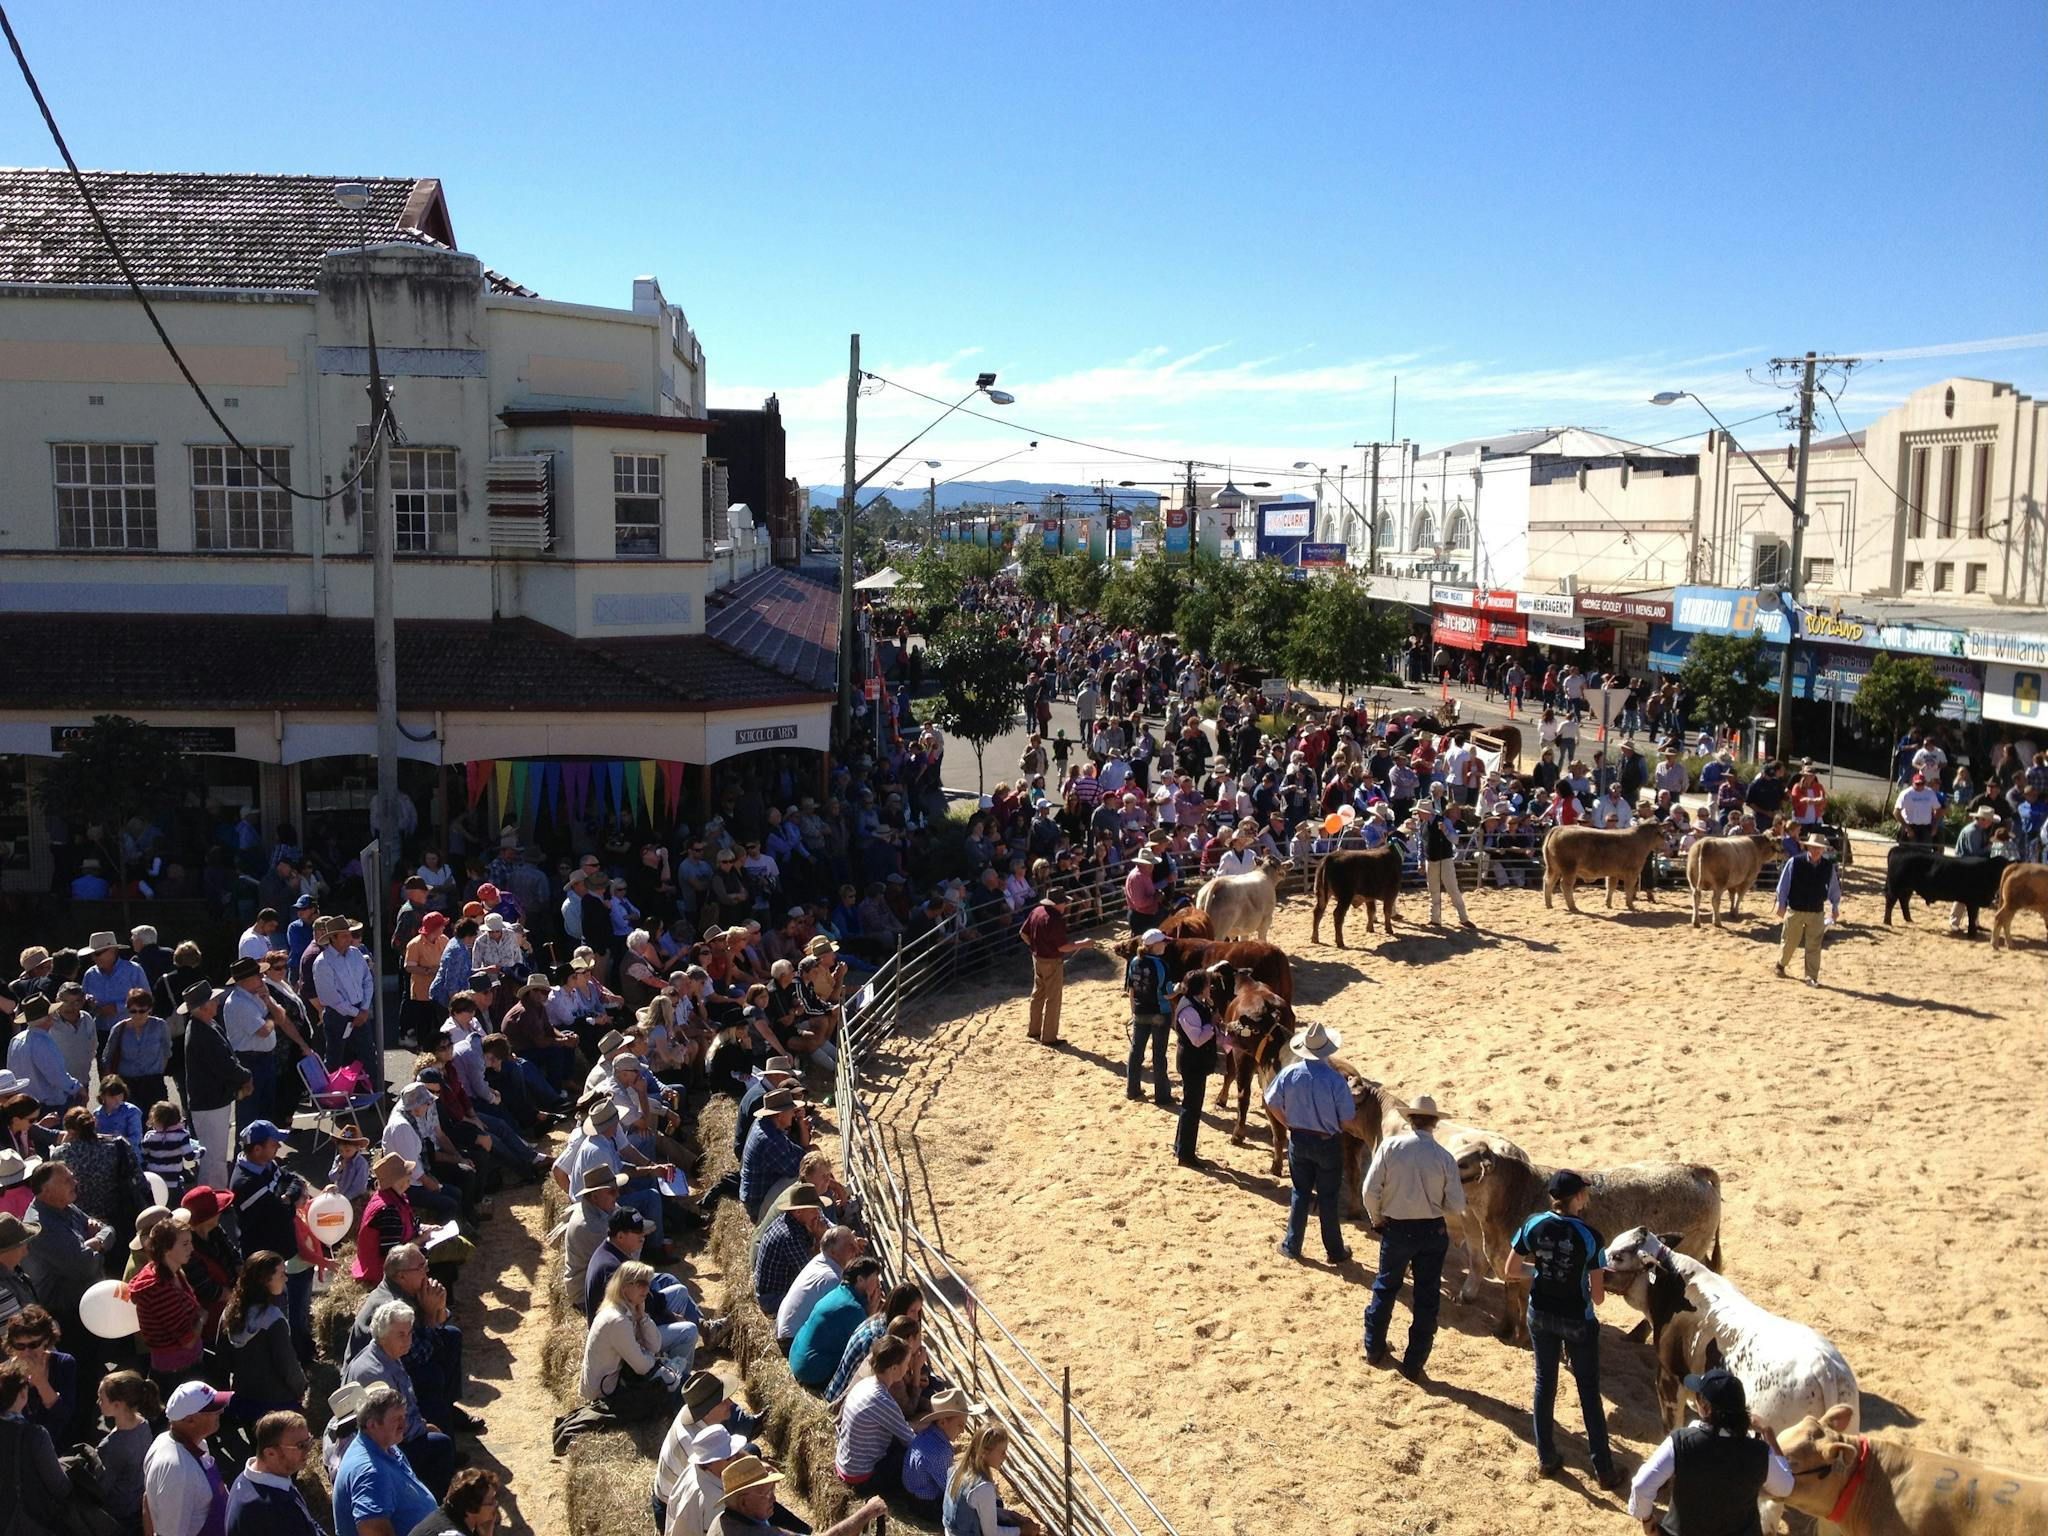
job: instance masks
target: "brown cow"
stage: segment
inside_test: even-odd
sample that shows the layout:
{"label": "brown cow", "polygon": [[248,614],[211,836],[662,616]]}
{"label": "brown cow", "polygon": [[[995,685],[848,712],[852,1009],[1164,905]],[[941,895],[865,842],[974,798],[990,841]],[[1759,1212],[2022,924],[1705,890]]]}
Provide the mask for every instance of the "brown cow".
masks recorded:
{"label": "brown cow", "polygon": [[1402,861],[1400,853],[1389,846],[1366,850],[1336,850],[1325,856],[1316,871],[1311,941],[1320,943],[1319,928],[1326,907],[1334,900],[1333,926],[1335,947],[1344,948],[1342,930],[1345,914],[1353,905],[1364,904],[1368,915],[1368,933],[1373,932],[1378,909],[1383,907],[1387,935],[1394,933],[1395,903],[1400,888]]}
{"label": "brown cow", "polygon": [[1778,846],[1776,838],[1765,835],[1702,837],[1687,851],[1686,874],[1692,901],[1691,926],[1698,927],[1701,894],[1707,894],[1712,926],[1720,927],[1720,900],[1722,892],[1728,892],[1730,919],[1739,916],[1743,895],[1754,887],[1768,855]]}
{"label": "brown cow", "polygon": [[[1236,1079],[1240,1092],[1237,1122],[1231,1138],[1234,1145],[1243,1145],[1252,1081],[1255,1075],[1263,1105],[1265,1091],[1292,1054],[1288,1047],[1297,1023],[1292,1007],[1262,985],[1241,977],[1223,1016],[1233,1055],[1225,1079]],[[1334,1056],[1329,1063],[1344,1076],[1352,1096],[1354,1113],[1342,1128],[1344,1215],[1362,1214],[1362,1186],[1366,1160],[1382,1136],[1383,1107],[1379,1086],[1360,1077]],[[1270,1173],[1276,1180],[1283,1176],[1288,1129],[1282,1116],[1265,1103],[1271,1146]],[[1215,1107],[1222,1108],[1221,1093]]]}
{"label": "brown cow", "polygon": [[1192,939],[1211,939],[1215,937],[1213,924],[1207,912],[1191,904],[1171,914],[1158,924],[1159,930],[1171,937],[1178,937]]}
{"label": "brown cow", "polygon": [[2011,924],[2021,911],[2033,911],[2043,916],[2044,924],[2048,924],[2048,865],[2027,862],[2010,865],[2002,872],[1998,893],[1998,900],[1992,916],[1992,945],[1994,949],[2011,947]]}
{"label": "brown cow", "polygon": [[[1606,904],[1610,909],[1617,882],[1623,891],[1627,908],[1633,911],[1646,859],[1666,840],[1665,826],[1646,820],[1625,831],[1600,829],[1577,825],[1555,827],[1545,836],[1542,846],[1544,877],[1543,893],[1546,908],[1553,906],[1553,893],[1562,890],[1568,910],[1578,913],[1573,893],[1579,880],[1607,880]],[[1654,902],[1654,894],[1644,890],[1645,899]]]}
{"label": "brown cow", "polygon": [[[1161,956],[1169,983],[1176,983],[1191,971],[1210,968],[1218,962],[1227,962],[1236,969],[1269,987],[1284,1000],[1292,1003],[1293,985],[1287,954],[1277,946],[1257,940],[1216,941],[1169,937]],[[1137,935],[1120,940],[1104,941],[1112,952],[1127,960],[1143,948]]]}
{"label": "brown cow", "polygon": [[2048,1480],[1940,1451],[1856,1434],[1852,1414],[1840,1404],[1817,1417],[1810,1414],[1779,1434],[1779,1446],[1795,1482],[1788,1506],[1827,1521],[1845,1536],[2015,1536],[2048,1530]]}

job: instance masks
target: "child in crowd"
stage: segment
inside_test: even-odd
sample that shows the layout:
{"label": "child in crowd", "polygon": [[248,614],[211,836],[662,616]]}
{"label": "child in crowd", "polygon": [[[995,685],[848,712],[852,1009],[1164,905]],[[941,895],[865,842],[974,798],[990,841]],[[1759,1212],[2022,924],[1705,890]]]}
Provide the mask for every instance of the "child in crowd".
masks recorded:
{"label": "child in crowd", "polygon": [[145,1171],[159,1174],[169,1189],[169,1204],[175,1205],[185,1191],[192,1186],[197,1165],[206,1148],[192,1139],[177,1105],[163,1100],[153,1106],[149,1116],[150,1128],[141,1138],[141,1152]]}

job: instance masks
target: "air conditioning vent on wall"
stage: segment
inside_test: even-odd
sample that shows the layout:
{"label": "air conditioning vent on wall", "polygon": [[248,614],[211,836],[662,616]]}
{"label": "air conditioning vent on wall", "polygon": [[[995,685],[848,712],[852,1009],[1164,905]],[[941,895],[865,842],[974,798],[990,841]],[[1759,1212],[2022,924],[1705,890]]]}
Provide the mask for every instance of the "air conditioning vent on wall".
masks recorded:
{"label": "air conditioning vent on wall", "polygon": [[544,551],[553,545],[552,453],[493,456],[488,463],[486,498],[490,544],[494,549]]}

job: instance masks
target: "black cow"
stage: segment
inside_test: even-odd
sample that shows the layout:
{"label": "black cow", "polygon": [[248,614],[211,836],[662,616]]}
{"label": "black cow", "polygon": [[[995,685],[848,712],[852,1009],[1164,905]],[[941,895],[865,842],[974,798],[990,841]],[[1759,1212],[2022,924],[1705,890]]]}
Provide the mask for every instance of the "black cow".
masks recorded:
{"label": "black cow", "polygon": [[1354,904],[1364,904],[1368,915],[1368,933],[1374,931],[1375,920],[1383,907],[1387,935],[1392,936],[1394,929],[1394,905],[1400,889],[1403,857],[1395,848],[1385,846],[1368,850],[1340,850],[1328,854],[1316,868],[1311,942],[1319,942],[1319,928],[1325,911],[1334,900],[1334,941],[1337,948],[1345,948],[1342,933],[1344,916]]}
{"label": "black cow", "polygon": [[1901,845],[1889,850],[1885,887],[1884,923],[1890,927],[1894,905],[1910,924],[1910,899],[1916,895],[1930,906],[1938,902],[1962,903],[1968,910],[1968,937],[1978,937],[1979,908],[1996,906],[2003,871],[2010,861],[2004,857],[1952,856],[1934,848]]}

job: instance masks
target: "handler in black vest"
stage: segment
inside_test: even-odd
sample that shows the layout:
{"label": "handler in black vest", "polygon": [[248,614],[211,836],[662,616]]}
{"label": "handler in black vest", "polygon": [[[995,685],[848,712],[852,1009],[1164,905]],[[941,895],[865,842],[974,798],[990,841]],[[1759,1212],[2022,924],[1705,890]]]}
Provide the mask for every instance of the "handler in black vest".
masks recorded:
{"label": "handler in black vest", "polygon": [[1775,970],[1779,978],[1787,977],[1786,967],[1795,953],[1804,950],[1805,984],[1818,987],[1823,934],[1829,920],[1839,923],[1841,898],[1838,868],[1826,840],[1815,833],[1801,840],[1802,855],[1785,861],[1776,890],[1776,914],[1784,921],[1780,954]]}
{"label": "handler in black vest", "polygon": [[[1793,1474],[1780,1454],[1774,1431],[1748,1412],[1743,1384],[1729,1371],[1718,1368],[1684,1378],[1685,1388],[1694,1394],[1703,1419],[1675,1432],[1640,1466],[1631,1486],[1627,1510],[1650,1536],[1760,1536],[1759,1497],[1784,1498],[1794,1489]],[[1661,1521],[1655,1513],[1656,1500],[1669,1485],[1669,1507]]]}
{"label": "handler in black vest", "polygon": [[1173,1108],[1174,1102],[1167,1071],[1168,1003],[1168,982],[1163,956],[1168,936],[1154,927],[1141,934],[1141,949],[1127,964],[1125,987],[1131,1005],[1131,1040],[1126,1073],[1126,1098],[1142,1102],[1141,1074],[1145,1055],[1149,1046],[1153,1070],[1155,1101],[1160,1107]]}

